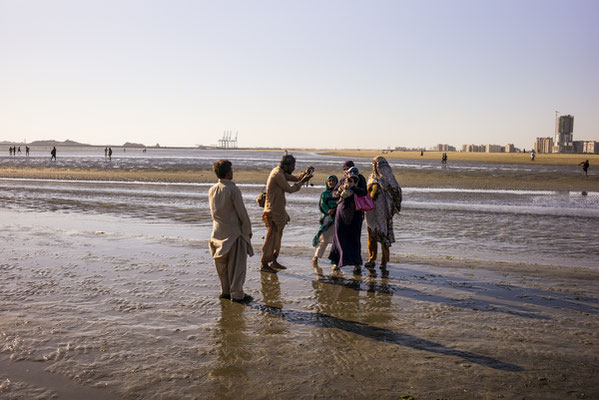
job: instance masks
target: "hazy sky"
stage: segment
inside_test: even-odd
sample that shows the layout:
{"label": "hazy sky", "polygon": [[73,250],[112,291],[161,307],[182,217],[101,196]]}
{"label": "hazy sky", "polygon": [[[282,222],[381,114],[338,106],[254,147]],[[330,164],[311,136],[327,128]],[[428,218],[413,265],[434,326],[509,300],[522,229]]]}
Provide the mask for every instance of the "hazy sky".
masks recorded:
{"label": "hazy sky", "polygon": [[430,146],[438,144],[490,143],[530,148],[537,136],[554,136],[555,112],[575,115],[574,140],[599,139],[599,1],[501,0],[378,1],[322,0],[225,1],[71,0],[0,0],[0,140],[69,139],[94,144],[121,144],[126,141],[166,145],[215,145],[225,129],[239,133],[239,146],[373,148]]}

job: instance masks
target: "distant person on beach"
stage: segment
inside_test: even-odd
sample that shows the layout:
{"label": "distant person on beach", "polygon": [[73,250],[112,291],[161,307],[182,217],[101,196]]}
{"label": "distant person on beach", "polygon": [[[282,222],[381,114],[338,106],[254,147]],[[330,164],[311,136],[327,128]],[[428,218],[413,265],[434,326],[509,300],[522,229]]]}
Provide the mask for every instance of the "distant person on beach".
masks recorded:
{"label": "distant person on beach", "polygon": [[588,169],[590,165],[589,162],[588,158],[587,160],[584,161],[578,164],[580,166],[582,166],[582,168],[585,173],[585,177],[588,177]]}
{"label": "distant person on beach", "polygon": [[[264,244],[262,250],[261,267],[261,271],[275,273],[280,269],[287,269],[277,261],[280,251],[282,237],[284,228],[290,219],[285,209],[286,205],[286,193],[293,193],[299,191],[304,183],[308,181],[312,176],[304,172],[297,176],[291,174],[295,169],[296,160],[294,156],[285,154],[280,161],[280,165],[272,170],[267,180],[266,187],[266,196],[264,208],[263,219],[267,227],[267,231]],[[292,186],[288,181],[295,182]]]}
{"label": "distant person on beach", "polygon": [[21,148],[19,145],[17,152],[18,154],[22,154]]}
{"label": "distant person on beach", "polygon": [[104,151],[105,153],[105,158],[107,158],[108,154],[107,156],[108,151],[108,147],[105,147]]}
{"label": "distant person on beach", "polygon": [[338,271],[342,266],[353,265],[355,273],[359,273],[362,264],[361,249],[361,242],[360,240],[364,215],[364,211],[357,211],[355,205],[355,196],[363,196],[367,194],[367,187],[365,178],[359,172],[358,168],[355,167],[353,161],[346,161],[344,165],[345,175],[339,182],[335,189],[335,196],[339,198],[339,188],[343,187],[352,175],[358,178],[358,183],[351,189],[352,194],[344,199],[337,207],[334,226],[334,233],[333,244],[329,256],[329,258],[333,264],[332,271]]}
{"label": "distant person on beach", "polygon": [[368,247],[369,259],[365,266],[370,269],[374,268],[377,257],[377,243],[381,243],[381,257],[380,268],[384,271],[389,260],[389,251],[391,244],[395,242],[393,223],[393,216],[401,211],[402,190],[396,179],[388,162],[384,157],[378,156],[373,161],[373,171],[368,181],[368,190],[374,202],[375,207],[371,211],[367,211],[366,215],[368,238]]}
{"label": "distant person on beach", "polygon": [[322,258],[328,244],[332,243],[334,232],[334,220],[337,203],[333,196],[333,191],[338,182],[338,179],[336,175],[329,175],[325,182],[325,190],[321,193],[319,203],[319,209],[321,214],[319,230],[313,239],[313,245],[316,249],[314,256],[312,260],[314,266],[318,267],[318,259]]}
{"label": "distant person on beach", "polygon": [[30,152],[30,149],[27,145],[26,147],[26,156],[29,156]]}
{"label": "distant person on beach", "polygon": [[442,161],[441,159],[442,164],[446,164],[447,162],[447,153],[443,153],[442,156]]}
{"label": "distant person on beach", "polygon": [[110,162],[112,154],[113,153],[111,148],[109,146],[108,151],[108,156]]}
{"label": "distant person on beach", "polygon": [[252,297],[244,293],[243,286],[246,278],[247,256],[253,256],[251,223],[243,201],[241,192],[232,180],[233,176],[232,162],[226,160],[219,160],[213,164],[213,169],[218,179],[217,183],[209,189],[209,202],[213,223],[213,229],[209,244],[210,249],[221,284],[221,292],[219,298],[224,299],[230,299],[235,302],[244,303],[252,301]]}
{"label": "distant person on beach", "polygon": [[51,160],[57,161],[56,160],[56,155],[57,151],[55,146],[53,146],[53,148],[50,153],[51,153]]}
{"label": "distant person on beach", "polygon": [[12,156],[13,149],[11,145],[9,148],[9,155]]}
{"label": "distant person on beach", "polygon": [[536,154],[534,150],[532,150],[530,154],[531,160],[531,161],[535,161]]}

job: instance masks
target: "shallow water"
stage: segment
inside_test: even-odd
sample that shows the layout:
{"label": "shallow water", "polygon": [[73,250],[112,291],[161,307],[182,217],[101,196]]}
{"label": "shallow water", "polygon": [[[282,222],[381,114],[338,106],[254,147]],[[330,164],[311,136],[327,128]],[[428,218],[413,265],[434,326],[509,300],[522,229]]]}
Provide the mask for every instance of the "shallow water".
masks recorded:
{"label": "shallow water", "polygon": [[[479,271],[470,266],[452,269],[393,261],[388,271],[375,276],[349,271],[332,274],[325,268],[314,273],[310,263],[310,250],[287,242],[297,240],[297,229],[287,232],[282,258],[290,269],[277,275],[258,272],[258,255],[250,259],[245,290],[257,300],[248,307],[217,299],[219,285],[207,247],[210,224],[182,223],[162,218],[145,219],[97,213],[0,211],[0,269],[3,278],[0,284],[0,395],[5,399],[90,398],[154,399],[253,398],[370,398],[395,399],[407,393],[419,398],[495,398],[540,395],[544,398],[563,398],[564,393],[597,394],[599,389],[593,378],[597,365],[593,351],[596,345],[599,299],[592,297],[591,282],[523,279],[501,272]],[[263,228],[256,228],[257,237],[264,234]],[[61,383],[65,378],[73,383],[67,387]],[[47,374],[60,376],[53,381]]]}
{"label": "shallow water", "polygon": [[[392,245],[395,252],[411,254],[429,254],[530,262],[577,266],[596,266],[599,255],[599,231],[595,228],[599,220],[599,193],[591,192],[585,196],[573,192],[415,188],[404,188],[404,200],[401,214],[394,219],[397,244]],[[60,212],[67,219],[76,214],[107,215],[151,221],[205,225],[211,225],[207,196],[211,184],[193,183],[158,183],[94,181],[74,181],[39,179],[0,179],[0,207],[33,212]],[[323,187],[317,185],[288,196],[288,211],[293,221],[286,229],[286,242],[290,245],[309,248],[319,217],[317,209],[318,197]],[[254,200],[263,186],[259,184],[239,184],[255,230],[262,226],[261,211]]]}

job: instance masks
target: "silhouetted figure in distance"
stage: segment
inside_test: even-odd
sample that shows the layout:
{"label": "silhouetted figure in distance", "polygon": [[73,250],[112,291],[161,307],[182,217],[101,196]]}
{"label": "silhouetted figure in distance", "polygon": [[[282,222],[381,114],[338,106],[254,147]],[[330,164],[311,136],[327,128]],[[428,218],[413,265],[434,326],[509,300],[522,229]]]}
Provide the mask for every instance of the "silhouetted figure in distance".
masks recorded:
{"label": "silhouetted figure in distance", "polygon": [[585,173],[585,177],[588,177],[588,169],[590,165],[589,162],[588,158],[587,160],[584,161],[578,164],[580,166],[582,166],[582,168]]}

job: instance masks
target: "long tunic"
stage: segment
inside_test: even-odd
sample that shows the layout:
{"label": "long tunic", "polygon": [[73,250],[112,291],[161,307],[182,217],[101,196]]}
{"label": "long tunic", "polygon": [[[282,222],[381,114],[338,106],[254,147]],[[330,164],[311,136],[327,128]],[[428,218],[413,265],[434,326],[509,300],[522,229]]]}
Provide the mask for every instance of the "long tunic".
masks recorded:
{"label": "long tunic", "polygon": [[[298,182],[299,178],[293,175],[287,173],[279,166],[272,170],[268,178],[266,186],[266,198],[264,210],[264,218],[267,218],[271,220],[281,229],[286,225],[289,220],[289,216],[286,211],[286,200],[285,193],[293,193],[298,191],[301,189],[302,183]],[[296,181],[295,185],[289,185],[286,181]]]}
{"label": "long tunic", "polygon": [[237,239],[241,237],[247,244],[247,251],[250,256],[253,255],[253,251],[250,240],[251,234],[251,224],[247,211],[243,202],[241,192],[231,180],[223,179],[219,179],[218,183],[211,187],[209,191],[209,200],[210,208],[213,220],[213,229],[209,245],[212,257],[221,257],[227,254],[231,249]]}
{"label": "long tunic", "polygon": [[[361,248],[361,233],[364,216],[364,212],[355,210],[354,195],[362,196],[367,194],[366,181],[364,177],[360,174],[358,184],[351,190],[355,193],[341,202],[337,207],[334,227],[335,231],[334,239],[329,258],[332,262],[340,267],[348,265],[362,265]],[[343,178],[336,187],[334,191],[336,192],[339,186],[345,184],[346,178]]]}

